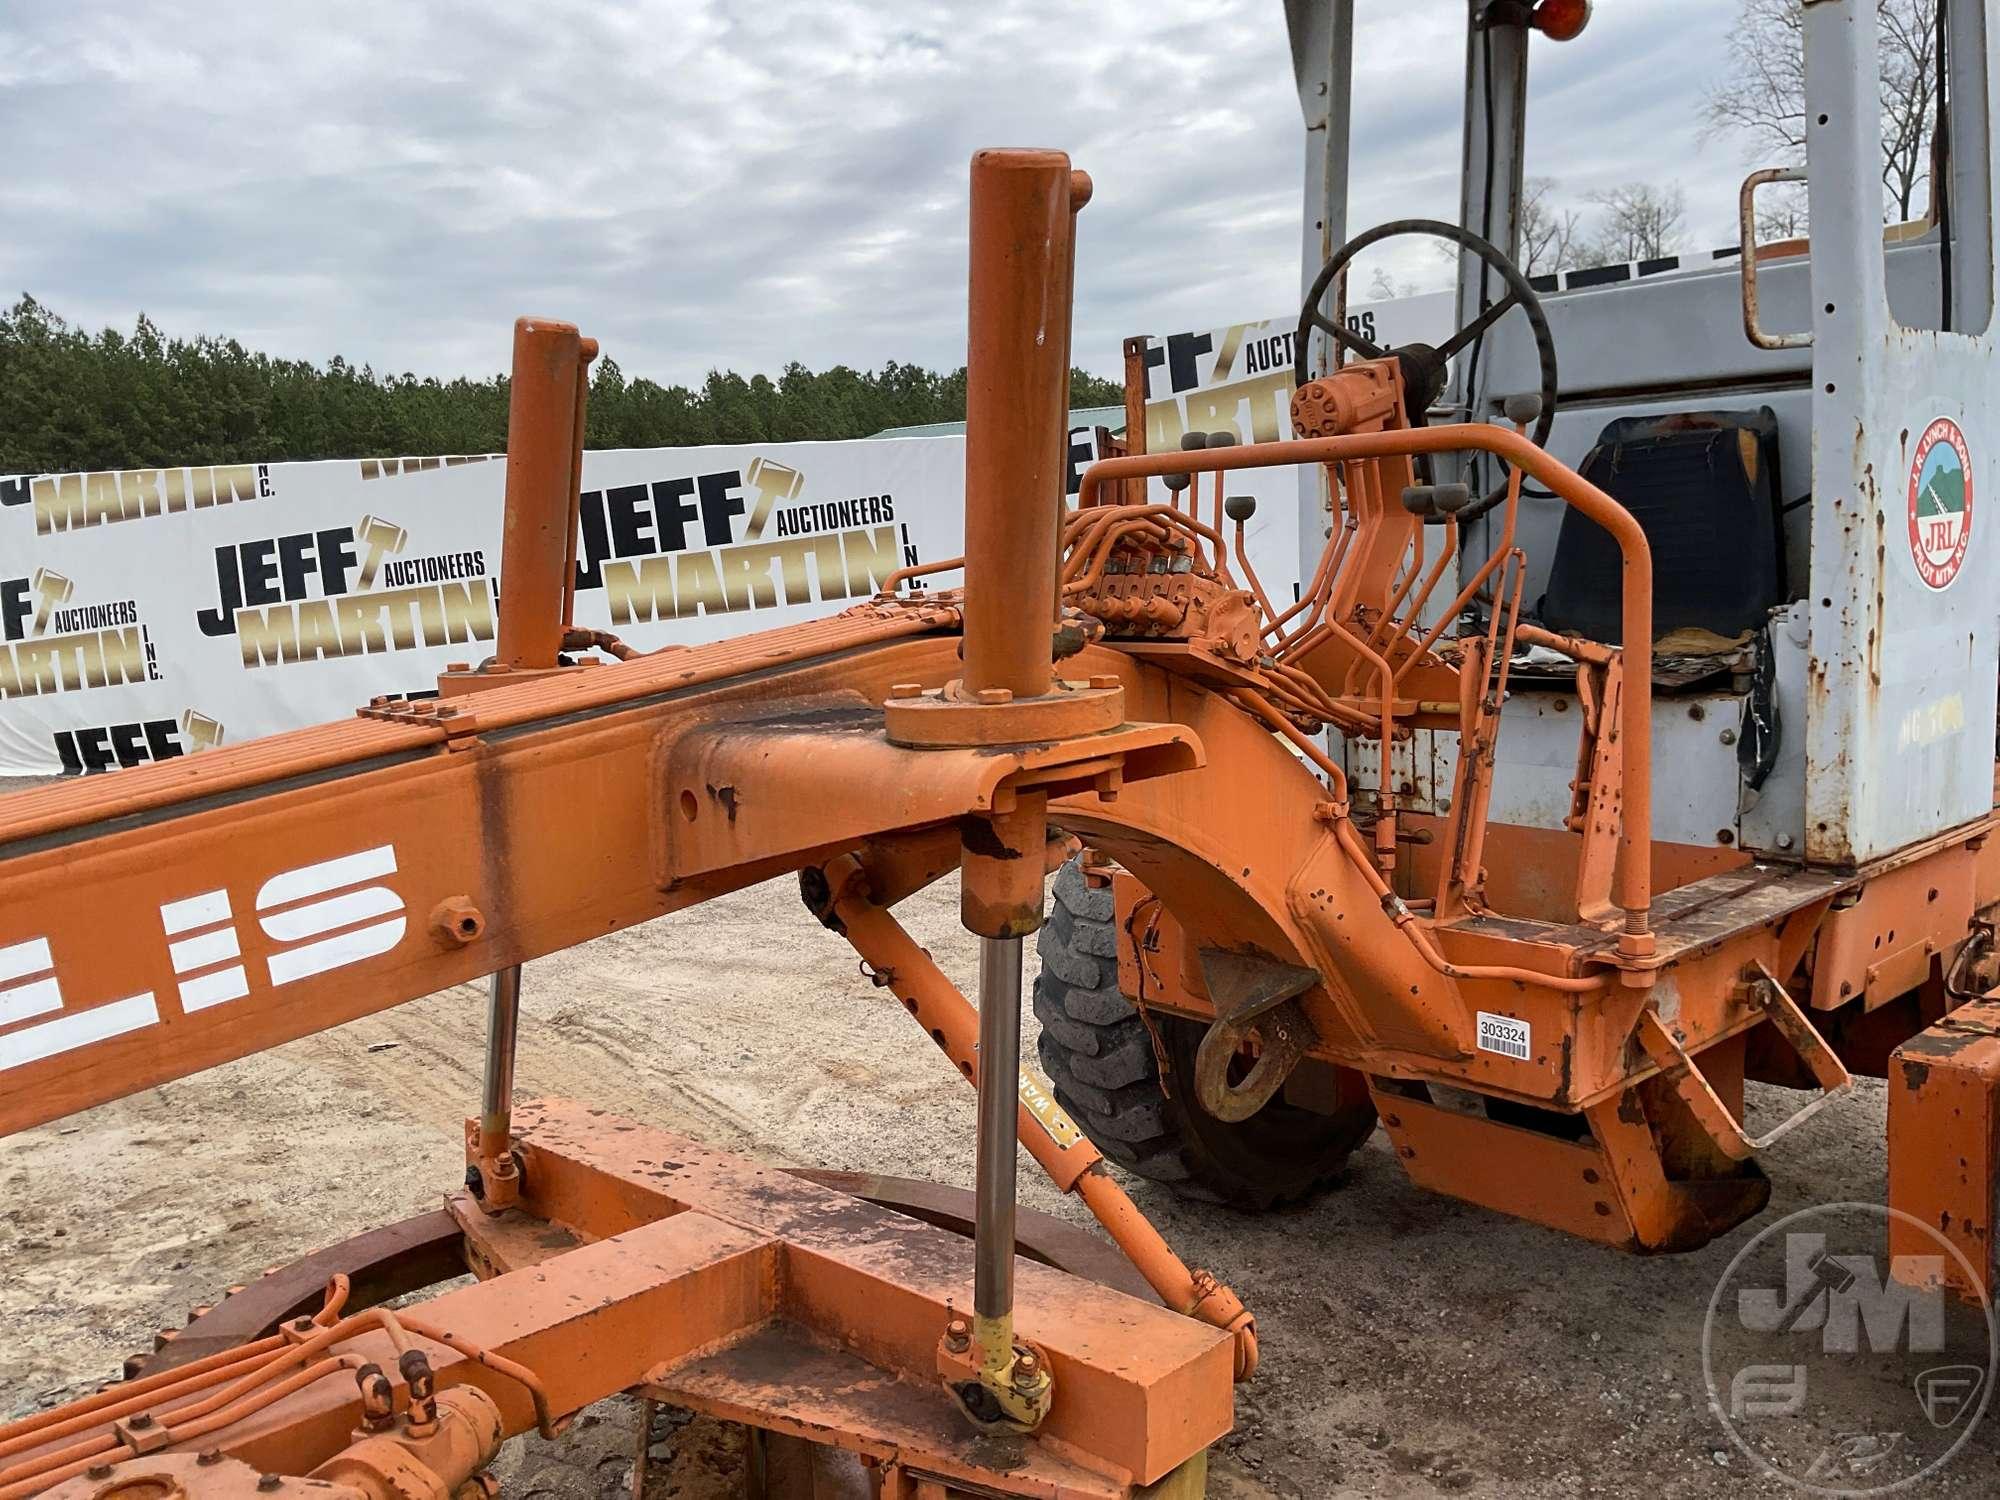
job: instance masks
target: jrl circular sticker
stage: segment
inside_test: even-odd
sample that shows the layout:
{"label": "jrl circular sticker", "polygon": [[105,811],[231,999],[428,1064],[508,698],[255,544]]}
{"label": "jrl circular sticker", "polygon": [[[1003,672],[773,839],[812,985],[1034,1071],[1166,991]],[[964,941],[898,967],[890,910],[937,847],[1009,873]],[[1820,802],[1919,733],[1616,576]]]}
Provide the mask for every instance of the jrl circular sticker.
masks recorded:
{"label": "jrl circular sticker", "polygon": [[1971,456],[1964,434],[1953,420],[1941,417],[1931,422],[1917,443],[1908,481],[1908,520],[1910,548],[1919,577],[1931,590],[1943,590],[1956,579],[1966,555],[1972,530],[1974,500]]}

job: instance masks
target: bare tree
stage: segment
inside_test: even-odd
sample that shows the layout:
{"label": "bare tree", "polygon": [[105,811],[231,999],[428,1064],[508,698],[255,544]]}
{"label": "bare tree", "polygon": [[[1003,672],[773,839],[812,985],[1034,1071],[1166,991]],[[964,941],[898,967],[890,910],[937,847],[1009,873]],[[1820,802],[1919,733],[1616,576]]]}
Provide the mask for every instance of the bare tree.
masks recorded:
{"label": "bare tree", "polygon": [[1911,219],[1917,186],[1928,181],[1931,143],[1937,106],[1937,0],[1886,0],[1880,7],[1879,91],[1881,102],[1884,159],[1883,180],[1900,222]]}
{"label": "bare tree", "polygon": [[1408,278],[1397,278],[1386,265],[1378,264],[1374,267],[1366,292],[1366,299],[1369,303],[1410,297],[1420,294],[1425,288],[1418,281]]}
{"label": "bare tree", "polygon": [[1591,249],[1591,257],[1598,265],[1653,259],[1675,254],[1680,248],[1686,233],[1685,195],[1677,183],[1663,188],[1645,182],[1590,193],[1586,197],[1603,211]]}
{"label": "bare tree", "polygon": [[[1754,154],[1776,157],[1778,164],[1799,165],[1805,161],[1805,90],[1802,7],[1797,0],[1740,0],[1740,15],[1727,40],[1728,74],[1709,91],[1704,107],[1708,135],[1731,133],[1745,136]],[[1887,209],[1899,220],[1910,219],[1918,188],[1927,181],[1936,99],[1937,0],[1878,0],[1883,163],[1882,174]]]}
{"label": "bare tree", "polygon": [[1548,178],[1533,178],[1525,182],[1519,213],[1520,264],[1527,275],[1533,276],[1558,272],[1575,266],[1580,248],[1581,214],[1576,210],[1558,206],[1552,200],[1556,184]]}
{"label": "bare tree", "polygon": [[1798,184],[1781,184],[1768,189],[1759,196],[1756,220],[1757,238],[1760,245],[1807,238],[1809,231],[1808,200]]}

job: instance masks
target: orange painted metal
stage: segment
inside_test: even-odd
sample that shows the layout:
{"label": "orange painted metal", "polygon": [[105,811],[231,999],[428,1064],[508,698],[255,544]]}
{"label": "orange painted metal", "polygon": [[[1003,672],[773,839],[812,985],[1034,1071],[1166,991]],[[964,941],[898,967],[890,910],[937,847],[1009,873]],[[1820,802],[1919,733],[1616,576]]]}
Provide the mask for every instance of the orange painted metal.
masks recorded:
{"label": "orange painted metal", "polygon": [[[1247,1380],[1257,1365],[1255,1322],[1236,1295],[1207,1271],[1190,1271],[1105,1169],[1100,1154],[1060,1109],[1044,1081],[1025,1070],[1017,1119],[1021,1141],[1059,1191],[1076,1193],[1167,1306],[1231,1333],[1237,1342],[1236,1379]],[[977,1013],[965,997],[890,914],[870,900],[866,871],[858,861],[843,857],[822,872],[831,896],[824,919],[845,935],[878,981],[892,991],[968,1082],[978,1086]]]}
{"label": "orange painted metal", "polygon": [[1079,195],[1068,156],[1056,151],[988,150],[975,153],[972,164],[966,451],[965,685],[969,695],[1000,688],[1021,699],[1045,694],[1052,680],[1048,638],[1055,616],[1056,524],[1063,503],[1070,304],[1050,291],[1067,288],[1072,260],[1073,206]]}
{"label": "orange painted metal", "polygon": [[1084,471],[1079,504],[1092,504],[1101,485],[1139,476],[1306,463],[1327,464],[1471,450],[1490,452],[1539,482],[1611,535],[1622,557],[1621,611],[1624,669],[1628,686],[1621,713],[1624,748],[1623,810],[1613,894],[1626,919],[1618,942],[1621,957],[1634,963],[1627,972],[1640,981],[1653,946],[1649,933],[1651,824],[1651,680],[1653,584],[1650,546],[1636,521],[1617,501],[1517,433],[1486,424],[1451,424],[1421,429],[1384,431],[1255,445],[1251,448],[1150,455],[1102,461]]}
{"label": "orange painted metal", "polygon": [[515,323],[501,573],[508,583],[500,603],[496,647],[497,664],[515,670],[546,670],[556,668],[574,590],[576,530],[588,365],[598,351],[596,341],[581,337],[575,325],[525,317]]}
{"label": "orange painted metal", "polygon": [[[1028,796],[1117,793],[1128,784],[1192,769],[1203,759],[1197,736],[1179,724],[1134,724],[1051,742],[914,750],[892,742],[883,732],[884,713],[859,694],[818,697],[809,712],[698,715],[686,713],[660,730],[652,751],[661,773],[652,815],[663,838],[654,861],[662,885],[675,885],[781,859],[794,869],[817,850],[847,848],[891,831],[931,826],[969,814],[999,826],[1007,847],[1039,893],[1044,837],[1008,826]],[[824,798],[828,765],[838,763],[845,788],[840,799]]]}
{"label": "orange painted metal", "polygon": [[[1505,1124],[1412,1098],[1377,1094],[1377,1110],[1399,1163],[1412,1180],[1430,1190],[1511,1214],[1571,1235],[1622,1248],[1648,1248],[1602,1151],[1587,1136],[1573,1140]],[[1504,1176],[1494,1170],[1497,1161],[1507,1162]]]}
{"label": "orange painted metal", "polygon": [[[1888,1205],[1916,1222],[1891,1218],[1889,1236],[1891,1258],[1906,1266],[1938,1264],[1943,1285],[1960,1298],[1988,1301],[2000,1292],[2000,1237],[1996,1237],[1996,1215],[2000,1215],[2000,996],[1966,1005],[1894,1050],[1888,1074]],[[1934,1234],[1941,1234],[1961,1253],[1966,1264],[1938,1255]]]}
{"label": "orange painted metal", "polygon": [[[34,790],[9,800],[0,829],[0,901],[7,942],[46,939],[54,962],[63,1009],[0,1030],[0,1132],[21,1128],[414,998],[797,867],[787,858],[678,879],[666,860],[683,789],[659,784],[653,758],[664,730],[682,735],[708,716],[760,717],[773,692],[801,697],[887,691],[890,681],[945,677],[956,660],[950,637],[856,660],[857,650],[932,632],[952,614],[925,608],[850,615],[784,632],[493,688],[478,696],[465,735],[437,726],[361,721],[219,749],[200,758]],[[208,895],[236,937],[247,995],[219,1006],[182,1004],[161,908]],[[284,892],[342,876],[378,910],[363,939],[287,962],[297,942],[269,910],[299,905]],[[795,808],[807,844],[855,838],[824,821],[835,805],[801,787]],[[460,902],[483,914],[476,934],[439,929],[431,913]],[[915,822],[971,810],[932,803]],[[108,912],[131,940],[103,941]],[[88,909],[72,897],[79,881],[94,893]],[[315,969],[312,957],[349,960]]]}
{"label": "orange painted metal", "polygon": [[884,706],[886,734],[891,742],[902,747],[948,749],[1071,739],[1110,730],[1125,722],[1123,697],[1116,684],[1052,682],[1050,692],[1018,700],[1005,688],[989,688],[973,693],[958,679],[935,691],[893,695]]}
{"label": "orange painted metal", "polygon": [[[149,1426],[167,1432],[171,1448],[200,1444],[269,1472],[303,1474],[348,1449],[364,1412],[354,1373],[372,1364],[385,1373],[399,1409],[407,1404],[406,1353],[420,1350],[441,1391],[476,1386],[498,1406],[508,1434],[544,1425],[536,1407],[567,1414],[639,1382],[650,1370],[769,1316],[774,1242],[700,1214],[685,1214],[576,1251],[527,1273],[444,1293],[401,1317],[377,1310],[322,1329],[234,1388],[233,1405],[218,1406],[214,1395],[161,1402]],[[95,1449],[98,1461],[130,1452],[107,1427]],[[536,1372],[539,1400],[506,1365]],[[46,1477],[3,1492],[29,1494],[47,1486]],[[452,1345],[414,1330],[449,1331]],[[29,1457],[46,1463],[59,1456],[46,1448]],[[0,1471],[0,1484],[17,1471]]]}
{"label": "orange painted metal", "polygon": [[1823,920],[1809,1002],[1815,1010],[1829,1010],[1858,999],[1871,1010],[1920,985],[1971,927],[1978,904],[1980,854],[1964,842],[1957,842],[1922,861],[1887,870],[1836,903]]}
{"label": "orange painted metal", "polygon": [[[1124,450],[1126,455],[1140,455],[1147,451],[1148,441],[1146,407],[1148,376],[1147,352],[1149,341],[1144,335],[1126,338],[1123,344],[1123,389],[1125,424]],[[1124,488],[1123,504],[1143,504],[1146,497],[1145,480],[1128,481]]]}
{"label": "orange painted metal", "polygon": [[[12,1497],[154,1449],[118,1433],[159,1432],[162,1450],[203,1443],[260,1471],[311,1474],[372,1497],[428,1472],[447,1476],[446,1492],[485,1462],[502,1431],[557,1430],[562,1415],[637,1384],[781,1430],[815,1403],[844,1417],[847,1442],[997,1493],[1117,1500],[1183,1466],[1229,1425],[1230,1339],[1189,1319],[1025,1261],[1020,1267],[1022,1324],[1058,1367],[1064,1394],[1045,1435],[995,1469],[967,1434],[954,1440],[943,1393],[925,1402],[919,1375],[971,1250],[962,1239],[837,1193],[578,1106],[544,1102],[517,1111],[527,1172],[522,1208],[498,1221],[467,1205],[503,1254],[490,1279],[401,1312],[325,1318],[232,1364],[183,1371],[137,1395],[149,1419],[112,1425],[120,1410],[100,1401],[68,1426],[16,1424],[12,1462],[0,1472],[0,1492]],[[844,1350],[838,1380],[815,1381],[804,1367],[830,1345]],[[381,1382],[380,1418],[363,1422],[369,1382]],[[886,1401],[886,1408],[858,1399],[866,1382]],[[502,1233],[514,1218],[530,1232]]]}
{"label": "orange painted metal", "polygon": [[[919,1376],[929,1370],[947,1306],[969,1282],[971,1247],[962,1239],[769,1169],[752,1168],[693,1142],[559,1100],[517,1108],[518,1147],[527,1161],[523,1202],[532,1215],[568,1226],[585,1239],[617,1235],[664,1215],[707,1218],[777,1237],[781,1260],[772,1314],[828,1338],[878,1368]],[[1022,1260],[1016,1266],[1019,1332],[1049,1353],[1057,1397],[1041,1436],[1146,1483],[1157,1480],[1228,1430],[1234,1363],[1229,1336],[1202,1323]],[[671,1383],[672,1376],[658,1371],[654,1384]]]}
{"label": "orange painted metal", "polygon": [[309,1478],[349,1488],[370,1500],[411,1500],[417,1496],[453,1494],[493,1459],[504,1433],[499,1408],[483,1392],[471,1387],[444,1391],[430,1400],[427,1411],[405,1421],[400,1431],[392,1430],[368,1436],[313,1470]]}

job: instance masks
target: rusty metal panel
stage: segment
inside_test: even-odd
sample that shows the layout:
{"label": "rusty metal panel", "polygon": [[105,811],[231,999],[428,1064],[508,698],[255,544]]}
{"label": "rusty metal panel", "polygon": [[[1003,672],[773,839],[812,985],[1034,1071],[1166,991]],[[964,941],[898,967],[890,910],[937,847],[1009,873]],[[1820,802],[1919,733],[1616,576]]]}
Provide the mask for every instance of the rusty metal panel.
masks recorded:
{"label": "rusty metal panel", "polygon": [[[1806,849],[1814,861],[1851,864],[1983,815],[1991,809],[1997,650],[1995,493],[2000,484],[2000,422],[1993,417],[1991,336],[1906,328],[1892,317],[1886,293],[1879,181],[1858,165],[1879,161],[1878,43],[1872,7],[1817,3],[1804,9],[1813,290],[1814,433]],[[1993,37],[1974,25],[1957,42],[1983,52],[1989,77],[2000,68]],[[1984,191],[1958,208],[1965,216],[1986,216],[1992,199],[1990,170]],[[1991,288],[1991,258],[1957,271]]]}
{"label": "rusty metal panel", "polygon": [[[1401,812],[1441,816],[1449,811],[1458,764],[1458,732],[1416,728],[1392,745],[1391,767],[1396,780],[1397,806]],[[1331,730],[1327,737],[1355,792],[1372,794],[1378,790],[1380,767],[1379,740],[1344,735]]]}
{"label": "rusty metal panel", "polygon": [[[1625,1248],[1635,1244],[1635,1230],[1613,1182],[1604,1152],[1590,1141],[1568,1141],[1398,1095],[1376,1094],[1377,1108],[1398,1158],[1413,1182],[1422,1187],[1604,1244]],[[1491,1170],[1497,1151],[1504,1150],[1510,1166],[1504,1174]]]}
{"label": "rusty metal panel", "polygon": [[[1917,1225],[1934,1228],[1964,1254],[1989,1296],[1996,1283],[1994,1224],[2000,1217],[2000,1003],[1990,999],[1968,1005],[1899,1047],[1892,1055],[1888,1076],[1889,1205],[1919,1223],[1891,1220],[1891,1255],[1935,1257],[1935,1241]],[[1971,1295],[1962,1267],[1947,1259],[1942,1266],[1947,1285],[1961,1295]]]}
{"label": "rusty metal panel", "polygon": [[[1653,704],[1654,782],[1653,836],[1656,841],[1700,845],[1734,843],[1740,778],[1735,748],[1743,699],[1723,693],[1694,697],[1656,699]],[[1503,710],[1489,814],[1493,822],[1561,830],[1571,807],[1571,783],[1575,776],[1582,719],[1575,692],[1535,689],[1512,693]]]}
{"label": "rusty metal panel", "polygon": [[[973,1248],[959,1237],[771,1169],[750,1167],[687,1139],[618,1120],[569,1101],[543,1100],[519,1106],[513,1119],[526,1160],[524,1202],[534,1214],[592,1233],[624,1233],[663,1214],[706,1216],[784,1241],[777,1313],[877,1366],[928,1379],[949,1301],[963,1302],[971,1285]],[[1024,1260],[1016,1264],[1020,1334],[1043,1346],[1061,1392],[1041,1433],[1152,1482],[1221,1436],[1230,1428],[1233,1361],[1231,1336],[1204,1323]]]}
{"label": "rusty metal panel", "polygon": [[[1766,639],[1772,657],[1773,699],[1777,742],[1774,760],[1760,785],[1754,787],[1744,780],[1740,790],[1739,837],[1742,848],[1787,859],[1797,859],[1802,848],[1805,819],[1805,778],[1807,707],[1807,671],[1810,637],[1809,610],[1805,602],[1795,602],[1773,613]],[[1746,701],[1746,721],[1751,707]]]}
{"label": "rusty metal panel", "polygon": [[[968,812],[1006,810],[1018,790],[1036,786],[1057,795],[1088,791],[1106,776],[1116,785],[1201,765],[1202,751],[1196,734],[1180,725],[1130,724],[1053,743],[926,749],[904,748],[884,738],[882,711],[852,692],[761,708],[745,716],[665,726],[653,760],[662,770],[653,787],[653,825],[665,832],[657,874],[662,886],[775,858],[794,859],[814,849],[848,847],[875,833],[944,822]],[[838,795],[829,790],[837,767]]]}

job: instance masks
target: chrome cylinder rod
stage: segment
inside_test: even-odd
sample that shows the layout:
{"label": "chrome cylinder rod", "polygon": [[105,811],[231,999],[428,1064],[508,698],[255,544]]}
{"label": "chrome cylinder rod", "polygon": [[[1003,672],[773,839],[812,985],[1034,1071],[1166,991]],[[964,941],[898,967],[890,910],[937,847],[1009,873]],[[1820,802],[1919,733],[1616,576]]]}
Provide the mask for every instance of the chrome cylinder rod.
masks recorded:
{"label": "chrome cylinder rod", "polygon": [[518,1034],[521,969],[516,964],[495,972],[490,978],[488,1020],[481,1117],[482,1149],[498,1157],[509,1149]]}
{"label": "chrome cylinder rod", "polygon": [[1017,1133],[1022,985],[1022,944],[1020,938],[980,938],[978,1104],[975,1197],[976,1203],[974,1311],[980,1319],[1012,1321],[1016,1232]]}

